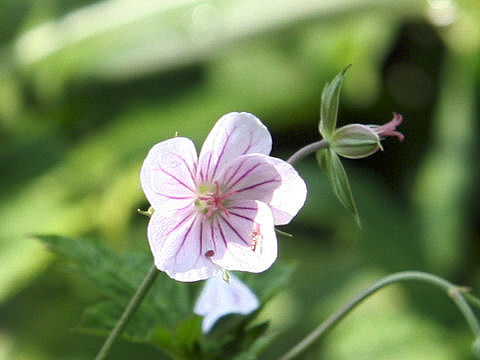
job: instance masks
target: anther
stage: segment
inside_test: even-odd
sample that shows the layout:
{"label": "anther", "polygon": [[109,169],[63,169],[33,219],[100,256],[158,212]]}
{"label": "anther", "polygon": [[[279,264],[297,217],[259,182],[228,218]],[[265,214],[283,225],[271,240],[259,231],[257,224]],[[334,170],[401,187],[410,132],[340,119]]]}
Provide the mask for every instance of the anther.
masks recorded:
{"label": "anther", "polygon": [[215,253],[213,250],[209,250],[205,252],[204,256],[208,258],[212,257],[216,254]]}

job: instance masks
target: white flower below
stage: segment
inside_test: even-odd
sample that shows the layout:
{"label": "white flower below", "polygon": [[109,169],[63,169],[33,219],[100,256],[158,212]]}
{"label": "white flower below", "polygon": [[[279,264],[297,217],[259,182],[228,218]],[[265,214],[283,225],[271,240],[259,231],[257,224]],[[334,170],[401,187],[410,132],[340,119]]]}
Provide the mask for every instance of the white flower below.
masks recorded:
{"label": "white flower below", "polygon": [[221,272],[217,275],[207,280],[197,301],[194,308],[194,313],[204,317],[202,325],[202,329],[204,333],[208,333],[219,318],[229,314],[239,314],[246,315],[254,311],[259,308],[260,303],[256,295],[242,282],[234,275],[230,273],[230,281],[226,282],[223,278]]}

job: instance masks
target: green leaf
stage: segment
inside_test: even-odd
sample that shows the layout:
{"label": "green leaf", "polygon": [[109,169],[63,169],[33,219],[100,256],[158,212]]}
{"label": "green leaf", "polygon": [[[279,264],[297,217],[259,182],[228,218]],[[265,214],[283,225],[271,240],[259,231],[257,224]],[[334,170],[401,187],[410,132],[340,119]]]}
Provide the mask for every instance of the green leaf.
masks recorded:
{"label": "green leaf", "polygon": [[202,329],[202,322],[203,318],[196,315],[192,315],[181,322],[176,333],[176,344],[182,351],[186,356],[186,358],[191,359],[195,358],[195,353],[198,353],[198,345],[203,336]]}
{"label": "green leaf", "polygon": [[[105,335],[111,330],[152,265],[151,255],[146,253],[126,253],[122,257],[97,241],[82,239],[72,239],[65,237],[49,235],[36,236],[53,251],[71,262],[69,269],[95,286],[108,299],[86,308],[81,324],[76,328],[78,330],[100,335]],[[141,342],[149,342],[151,332],[159,326],[175,331],[178,323],[192,314],[194,289],[191,285],[174,281],[161,273],[131,320],[123,335],[126,340]]]}
{"label": "green leaf", "polygon": [[[75,330],[96,335],[107,336],[111,331],[113,329],[124,310],[125,306],[119,304],[108,300],[90,306],[83,311],[81,323],[75,329]],[[144,342],[151,329],[154,325],[148,315],[148,310],[144,309],[139,309],[135,315],[135,319],[130,322],[123,335],[124,339],[134,342]]]}
{"label": "green leaf", "polygon": [[279,334],[277,331],[266,332],[266,327],[269,323],[259,324],[258,328],[259,327],[265,326],[262,332],[258,335],[253,338],[256,339],[250,343],[246,351],[242,352],[233,359],[235,360],[253,360],[258,359],[260,354],[272,343]]}
{"label": "green leaf", "polygon": [[329,139],[335,130],[336,126],[340,93],[341,88],[344,78],[344,76],[350,65],[348,65],[329,83],[326,84],[322,92],[321,98],[319,130],[321,135],[326,139]]}
{"label": "green leaf", "polygon": [[353,215],[359,227],[361,226],[359,215],[353,196],[348,179],[347,175],[339,157],[332,149],[326,149],[316,152],[317,161],[320,166],[327,174],[330,179],[335,195],[345,208],[347,208]]}
{"label": "green leaf", "polygon": [[181,359],[182,357],[181,353],[180,353],[178,348],[175,343],[175,337],[172,332],[161,326],[159,326],[152,330],[149,336],[149,341],[155,345],[172,358],[175,359]]}
{"label": "green leaf", "polygon": [[158,347],[167,354],[176,359],[202,359],[202,353],[200,345],[203,338],[202,327],[202,317],[191,315],[181,322],[175,331],[168,330],[163,327],[157,327],[149,334],[149,341]]}

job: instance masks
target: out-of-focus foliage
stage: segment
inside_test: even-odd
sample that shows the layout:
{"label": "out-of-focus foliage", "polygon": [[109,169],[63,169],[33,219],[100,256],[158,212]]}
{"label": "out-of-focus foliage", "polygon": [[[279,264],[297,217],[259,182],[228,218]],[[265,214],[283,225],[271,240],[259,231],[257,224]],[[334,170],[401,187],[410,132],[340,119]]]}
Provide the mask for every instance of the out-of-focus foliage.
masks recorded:
{"label": "out-of-focus foliage", "polygon": [[[479,290],[480,237],[478,228],[480,208],[478,153],[479,31],[480,8],[477,0],[362,0],[284,1],[226,0],[208,1],[180,0],[151,1],[3,0],[0,5],[0,166],[1,170],[0,211],[0,359],[91,359],[101,345],[101,339],[67,331],[79,325],[83,308],[96,302],[103,295],[70,272],[61,271],[41,244],[28,236],[37,232],[98,238],[120,256],[128,251],[148,252],[145,236],[146,221],[134,211],[147,206],[139,185],[138,173],[145,154],[154,143],[178,134],[193,138],[199,145],[218,116],[234,110],[254,112],[273,131],[275,156],[284,157],[317,138],[318,109],[322,87],[347,64],[352,64],[341,97],[338,123],[383,123],[395,111],[404,115],[405,142],[386,141],[383,152],[361,161],[344,161],[364,228],[359,231],[348,213],[336,201],[325,175],[317,170],[313,158],[298,165],[310,188],[307,205],[287,229],[295,238],[280,237],[280,260],[294,260],[298,266],[288,289],[272,299],[259,315],[280,333],[261,358],[275,358],[355,292],[387,272],[411,269],[430,271]],[[440,358],[470,359],[471,334],[449,302],[430,289],[411,285],[387,290],[333,332],[306,358],[393,358],[423,359]],[[119,343],[110,356],[115,359],[160,358],[159,352],[151,346]]]}
{"label": "out-of-focus foliage", "polygon": [[[268,322],[251,325],[260,309],[248,316],[230,316],[222,318],[222,325],[214,328],[212,336],[204,337],[201,326],[202,318],[192,313],[195,302],[194,294],[198,288],[190,284],[173,281],[164,274],[156,281],[129,323],[123,335],[128,340],[157,346],[174,359],[222,359],[234,357],[256,359],[258,354],[266,347],[276,334],[268,331]],[[144,252],[138,253],[128,253],[124,256],[119,256],[97,241],[82,239],[76,240],[60,236],[45,235],[36,237],[52,251],[71,262],[70,269],[78,275],[94,285],[107,299],[90,306],[83,313],[82,321],[75,330],[107,336],[118,320],[150,267],[152,266],[151,257]],[[255,276],[242,275],[260,299],[263,307],[274,293],[287,285],[291,276],[293,267],[277,264],[267,271]]]}

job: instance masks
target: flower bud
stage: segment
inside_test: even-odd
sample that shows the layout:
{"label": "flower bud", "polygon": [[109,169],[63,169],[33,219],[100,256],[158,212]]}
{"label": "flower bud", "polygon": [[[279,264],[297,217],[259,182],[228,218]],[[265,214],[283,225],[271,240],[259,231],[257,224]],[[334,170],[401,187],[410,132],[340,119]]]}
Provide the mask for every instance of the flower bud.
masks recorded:
{"label": "flower bud", "polygon": [[347,158],[356,159],[366,157],[374,153],[378,150],[382,148],[380,142],[380,137],[374,129],[366,125],[358,124],[350,124],[337,129],[333,134],[330,140],[330,146],[337,154]]}
{"label": "flower bud", "polygon": [[366,157],[374,153],[380,149],[383,150],[380,141],[388,137],[397,137],[400,141],[404,141],[404,135],[396,129],[403,122],[403,117],[394,112],[392,120],[380,126],[374,125],[350,124],[337,129],[332,135],[331,139],[329,139],[331,148],[339,155],[347,158],[356,159]]}

